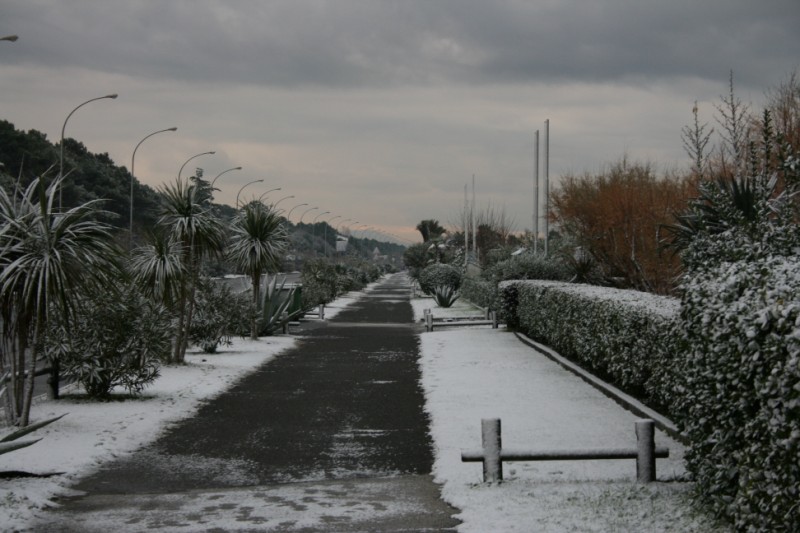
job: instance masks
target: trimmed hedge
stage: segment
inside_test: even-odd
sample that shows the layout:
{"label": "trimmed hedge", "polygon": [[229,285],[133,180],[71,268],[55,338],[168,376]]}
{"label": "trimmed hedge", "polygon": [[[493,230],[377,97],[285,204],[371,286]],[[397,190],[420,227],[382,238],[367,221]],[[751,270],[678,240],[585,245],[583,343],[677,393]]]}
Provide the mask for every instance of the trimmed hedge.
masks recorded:
{"label": "trimmed hedge", "polygon": [[800,256],[772,257],[728,263],[694,272],[684,281],[681,320],[690,349],[687,353],[682,405],[684,430],[691,442],[687,455],[687,467],[695,475],[698,492],[717,512],[731,520],[738,531],[800,532],[800,354]]}
{"label": "trimmed hedge", "polygon": [[498,309],[499,305],[499,294],[497,284],[493,282],[475,278],[464,277],[461,289],[461,297],[480,307],[494,309]]}
{"label": "trimmed hedge", "polygon": [[676,370],[677,354],[681,353],[682,339],[678,332],[679,302],[675,299],[634,291],[550,281],[529,280],[525,281],[508,281],[500,284],[501,298],[501,316],[508,324],[535,340],[551,347],[560,353],[657,409],[672,415],[676,414]]}

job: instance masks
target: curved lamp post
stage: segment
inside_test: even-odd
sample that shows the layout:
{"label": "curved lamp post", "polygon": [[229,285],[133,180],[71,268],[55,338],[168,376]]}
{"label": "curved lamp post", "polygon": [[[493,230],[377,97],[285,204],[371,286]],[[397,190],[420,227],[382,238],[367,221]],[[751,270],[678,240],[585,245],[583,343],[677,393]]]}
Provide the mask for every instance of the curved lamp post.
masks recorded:
{"label": "curved lamp post", "polygon": [[255,183],[259,183],[264,181],[264,179],[258,179],[250,182],[242,186],[239,190],[236,197],[236,207],[238,210],[239,206],[239,197],[243,189],[248,186]]}
{"label": "curved lamp post", "polygon": [[[69,119],[78,109],[91,102],[103,99],[115,99],[119,96],[116,93],[90,99],[82,103],[73,109],[67,116],[63,124],[61,132],[60,154],[59,173],[59,178],[63,178],[64,154],[64,139],[66,126]],[[59,211],[61,210],[62,204],[62,194],[63,186],[59,186]],[[13,38],[17,36],[9,36]],[[6,40],[12,40],[11,38]]]}
{"label": "curved lamp post", "polygon": [[305,205],[309,205],[306,203],[302,203],[297,205],[296,205],[290,209],[287,215],[287,221],[291,222],[290,221],[290,219],[291,213],[297,208]]}
{"label": "curved lamp post", "polygon": [[270,192],[279,191],[281,190],[281,187],[277,187],[269,190],[263,193],[259,198],[259,202],[260,202],[264,199],[263,198],[267,196]]}
{"label": "curved lamp post", "polygon": [[178,174],[178,180],[180,180],[182,171],[186,165],[187,164],[192,160],[198,157],[205,155],[211,155],[215,154],[215,151],[207,151],[209,152],[205,152],[197,154],[193,156],[186,160],[180,168]]}
{"label": "curved lamp post", "polygon": [[312,207],[306,210],[302,213],[298,222],[299,225],[301,223],[304,216],[309,212],[313,210],[319,209],[319,207],[315,207]]}
{"label": "curved lamp post", "polygon": [[288,195],[290,196],[286,196],[280,199],[276,202],[271,205],[272,209],[274,210],[277,205],[282,201],[288,199],[296,197],[293,195]]}
{"label": "curved lamp post", "polygon": [[134,207],[134,186],[135,174],[134,172],[135,156],[138,149],[144,141],[153,136],[160,133],[177,131],[177,126],[165,129],[159,130],[149,134],[142,139],[134,148],[131,160],[131,172],[130,195],[130,204],[129,237],[129,250],[132,246],[132,239],[133,235],[132,231]]}
{"label": "curved lamp post", "polygon": [[[322,216],[326,214],[330,214],[330,211],[324,211],[316,216],[313,220],[312,223],[312,244],[315,237],[315,225],[318,219]],[[317,255],[315,250],[315,256]]]}
{"label": "curved lamp post", "polygon": [[235,170],[242,170],[242,166],[240,166],[236,167],[230,168],[219,173],[210,183],[210,187],[213,191],[213,186],[215,182],[219,177],[228,172]]}
{"label": "curved lamp post", "polygon": [[325,253],[326,257],[328,256],[327,249],[327,228],[331,223],[334,219],[341,218],[341,215],[337,215],[328,220],[326,225],[324,227],[324,236],[323,240]]}

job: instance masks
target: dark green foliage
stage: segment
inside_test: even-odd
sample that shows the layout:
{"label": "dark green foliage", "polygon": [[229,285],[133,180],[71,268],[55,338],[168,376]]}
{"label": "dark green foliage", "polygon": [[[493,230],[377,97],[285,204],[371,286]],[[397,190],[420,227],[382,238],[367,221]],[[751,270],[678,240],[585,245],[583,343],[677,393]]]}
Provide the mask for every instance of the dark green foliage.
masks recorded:
{"label": "dark green foliage", "polygon": [[676,413],[678,374],[677,355],[685,350],[678,326],[678,301],[673,299],[641,292],[548,281],[523,281],[501,283],[502,304],[501,315],[509,325],[553,349],[659,410],[671,414]]}
{"label": "dark green foliage", "polygon": [[251,303],[247,293],[234,294],[229,287],[219,281],[205,278],[200,278],[197,289],[194,315],[190,330],[190,341],[201,348],[205,353],[215,353],[219,344],[230,345],[230,337],[236,332],[238,324],[245,323],[248,328],[251,314]]}
{"label": "dark green foliage", "polygon": [[444,308],[449,308],[459,299],[460,295],[456,288],[448,285],[440,285],[434,287],[433,296],[434,300],[439,307]]}
{"label": "dark green foliage", "polygon": [[63,372],[82,384],[90,397],[106,398],[114,387],[120,386],[135,395],[157,378],[161,362],[168,359],[171,346],[171,317],[163,306],[147,300],[136,291],[129,289],[122,294],[103,292],[81,300],[79,309],[70,326],[60,320],[51,327],[46,342],[46,349],[49,357],[60,357]]}
{"label": "dark green foliage", "polygon": [[302,295],[305,308],[310,309],[319,305],[327,303],[331,301],[336,297],[337,291],[337,274],[334,266],[324,259],[316,259],[305,262],[301,278],[303,289]]}
{"label": "dark green foliage", "polygon": [[417,243],[408,247],[403,254],[403,261],[412,279],[418,280],[420,274],[424,268],[435,261],[436,254],[433,246],[429,243]]}
{"label": "dark green foliage", "polygon": [[506,280],[516,280],[533,279],[566,281],[572,278],[570,270],[563,262],[556,258],[526,252],[498,262],[485,271],[484,277],[497,283]]}
{"label": "dark green foliage", "polygon": [[421,290],[425,293],[432,296],[436,287],[446,286],[456,290],[460,289],[463,276],[460,269],[452,265],[447,264],[435,263],[423,269],[419,275],[419,282]]}
{"label": "dark green foliage", "polygon": [[698,493],[719,513],[731,520],[739,531],[796,531],[800,521],[800,419],[800,256],[789,255],[785,257],[775,256],[710,266],[687,277],[683,285],[681,320],[686,340],[691,348],[682,362],[681,404],[682,426],[691,443],[687,451],[687,467],[695,475]]}

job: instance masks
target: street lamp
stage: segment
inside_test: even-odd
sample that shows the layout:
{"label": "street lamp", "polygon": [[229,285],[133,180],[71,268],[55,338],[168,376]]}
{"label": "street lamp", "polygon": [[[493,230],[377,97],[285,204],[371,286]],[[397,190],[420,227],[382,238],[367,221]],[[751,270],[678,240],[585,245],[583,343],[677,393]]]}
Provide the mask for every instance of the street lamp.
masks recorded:
{"label": "street lamp", "polygon": [[272,209],[274,210],[277,205],[282,201],[288,199],[296,197],[293,195],[288,195],[290,196],[286,196],[280,199],[276,202],[271,205]]}
{"label": "street lamp", "polygon": [[178,176],[178,180],[180,180],[182,171],[188,162],[198,157],[205,155],[211,155],[215,154],[215,151],[207,151],[209,152],[205,152],[197,154],[193,156],[186,160],[180,168],[179,171]]}
{"label": "street lamp", "polygon": [[297,205],[296,205],[290,209],[287,215],[287,221],[291,222],[290,221],[290,219],[291,213],[297,208],[305,205],[309,205],[306,203],[302,203]]}
{"label": "street lamp", "polygon": [[[313,220],[312,225],[312,245],[313,247],[313,242],[315,239],[315,225],[318,219],[322,216],[326,214],[330,214],[330,211],[324,211],[316,216]],[[315,257],[316,255],[316,249],[315,251]]]}
{"label": "street lamp", "polygon": [[[67,116],[63,124],[61,132],[60,154],[59,175],[59,179],[63,178],[64,150],[64,138],[66,125],[70,117],[81,107],[91,102],[103,99],[115,99],[119,96],[116,93],[90,99],[82,103],[73,109]],[[59,185],[59,212],[62,207],[62,194],[63,186]],[[10,37],[14,37],[14,39],[6,38],[6,40],[16,40],[16,36],[8,36]]]}
{"label": "street lamp", "polygon": [[348,218],[343,220],[337,225],[336,231],[337,235],[339,232],[339,228],[340,228],[347,222],[353,220]]}
{"label": "street lamp", "polygon": [[132,238],[133,234],[132,232],[134,205],[134,186],[135,174],[134,172],[135,156],[138,149],[141,144],[150,137],[160,133],[177,131],[177,127],[168,128],[156,131],[147,135],[138,143],[134,149],[131,160],[131,172],[130,195],[130,210],[129,233],[129,249],[132,248]]}
{"label": "street lamp", "polygon": [[277,187],[269,190],[262,194],[259,198],[259,202],[261,202],[265,196],[267,196],[270,192],[279,191],[281,190],[281,187]]}
{"label": "street lamp", "polygon": [[239,190],[236,197],[236,207],[238,210],[239,206],[239,197],[243,189],[248,186],[255,183],[259,183],[264,181],[264,179],[258,179],[250,182],[242,186]]}
{"label": "street lamp", "polygon": [[236,167],[230,168],[218,174],[210,183],[210,187],[213,191],[213,186],[216,180],[222,175],[228,172],[235,170],[242,170],[242,166],[240,166]]}
{"label": "street lamp", "polygon": [[309,212],[316,209],[319,209],[319,207],[315,207],[312,207],[306,210],[302,213],[298,222],[299,225],[301,223],[304,216]]}
{"label": "street lamp", "polygon": [[327,249],[327,228],[331,223],[334,219],[341,218],[341,215],[336,215],[338,216],[333,217],[327,221],[327,223],[324,227],[324,236],[323,241],[326,258],[328,256]]}
{"label": "street lamp", "polygon": [[7,35],[9,36],[0,37],[0,41],[7,41],[14,42],[18,40],[18,36],[16,35]]}

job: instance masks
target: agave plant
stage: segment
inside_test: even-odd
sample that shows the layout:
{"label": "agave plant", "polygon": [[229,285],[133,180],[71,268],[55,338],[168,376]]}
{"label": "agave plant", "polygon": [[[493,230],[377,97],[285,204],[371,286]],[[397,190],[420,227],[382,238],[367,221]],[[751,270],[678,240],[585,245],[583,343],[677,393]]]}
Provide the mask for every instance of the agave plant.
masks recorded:
{"label": "agave plant", "polygon": [[263,300],[260,312],[260,328],[266,335],[270,335],[282,327],[289,321],[302,312],[300,308],[293,310],[290,314],[291,305],[294,301],[295,288],[284,290],[286,279],[284,277],[278,286],[277,275],[266,283]]}
{"label": "agave plant", "polygon": [[42,438],[36,439],[17,440],[31,433],[54,422],[67,415],[66,413],[59,416],[42,421],[35,424],[28,425],[27,427],[12,432],[0,439],[0,455],[32,445],[38,442]]}
{"label": "agave plant", "polygon": [[433,297],[438,306],[444,308],[449,308],[460,298],[460,294],[455,288],[450,285],[438,285],[434,287]]}

